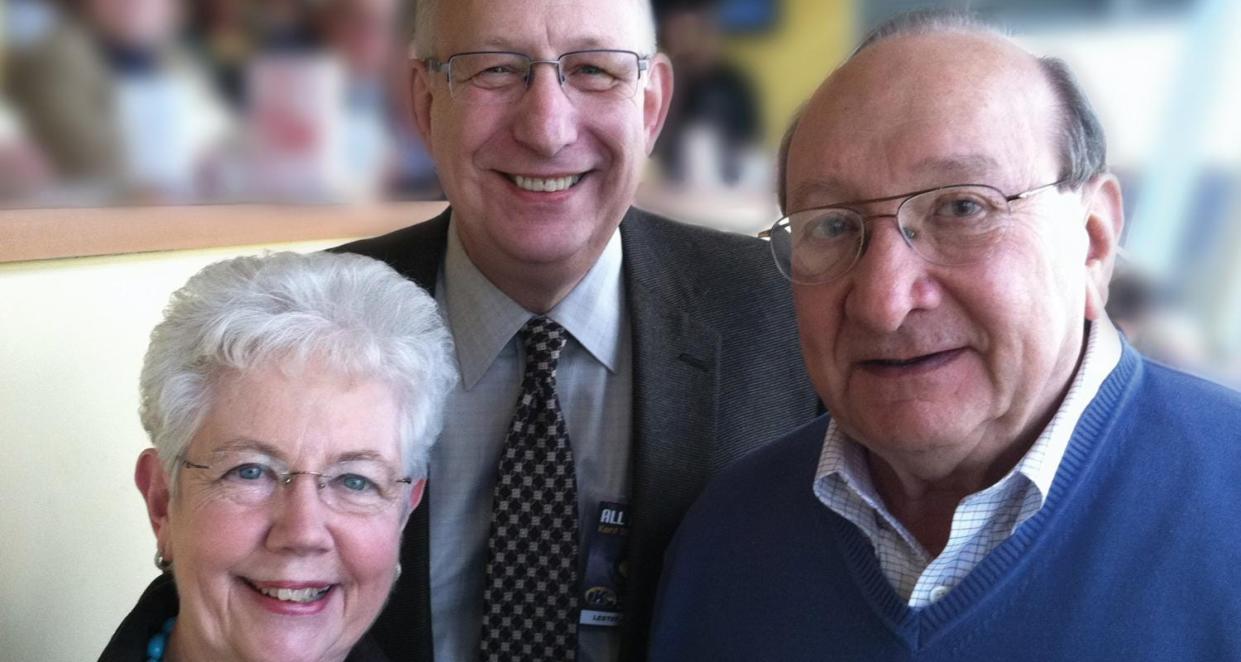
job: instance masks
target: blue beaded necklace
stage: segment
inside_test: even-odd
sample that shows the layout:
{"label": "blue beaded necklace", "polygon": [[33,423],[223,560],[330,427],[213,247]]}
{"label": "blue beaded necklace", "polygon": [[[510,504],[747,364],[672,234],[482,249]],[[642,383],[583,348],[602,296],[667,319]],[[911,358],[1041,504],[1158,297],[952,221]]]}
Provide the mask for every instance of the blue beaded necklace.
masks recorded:
{"label": "blue beaded necklace", "polygon": [[170,617],[164,623],[162,629],[151,637],[146,650],[147,662],[162,662],[165,654],[169,637],[175,623],[176,617]]}

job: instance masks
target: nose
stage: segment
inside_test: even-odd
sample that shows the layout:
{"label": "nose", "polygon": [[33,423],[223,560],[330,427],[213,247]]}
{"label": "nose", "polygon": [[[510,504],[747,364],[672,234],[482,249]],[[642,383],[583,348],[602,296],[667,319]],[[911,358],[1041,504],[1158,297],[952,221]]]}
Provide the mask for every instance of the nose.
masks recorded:
{"label": "nose", "polygon": [[514,135],[517,141],[541,156],[553,156],[566,146],[571,144],[577,139],[577,110],[560,83],[558,65],[551,62],[541,62],[532,65],[528,87],[514,113]]}
{"label": "nose", "polygon": [[870,232],[864,252],[847,276],[851,285],[846,301],[845,312],[853,322],[870,331],[878,333],[891,333],[897,331],[905,322],[908,316],[915,311],[931,309],[938,305],[941,294],[938,286],[927,270],[927,264],[906,241],[893,216],[872,217],[868,228]]}
{"label": "nose", "polygon": [[328,519],[331,513],[320,497],[317,475],[291,475],[291,482],[283,486],[272,496],[271,513],[272,522],[266,540],[267,547],[273,551],[300,554],[312,554],[325,551],[331,547],[331,534],[328,528]]}

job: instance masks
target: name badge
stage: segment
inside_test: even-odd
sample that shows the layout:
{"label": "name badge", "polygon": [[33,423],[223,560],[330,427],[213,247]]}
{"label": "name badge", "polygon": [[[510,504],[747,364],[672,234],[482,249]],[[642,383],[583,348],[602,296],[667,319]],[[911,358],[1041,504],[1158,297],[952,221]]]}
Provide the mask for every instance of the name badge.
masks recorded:
{"label": "name badge", "polygon": [[590,539],[581,602],[580,626],[617,627],[623,623],[623,598],[627,582],[628,566],[625,556],[625,544],[629,529],[629,514],[627,505],[619,502],[600,502],[598,516]]}

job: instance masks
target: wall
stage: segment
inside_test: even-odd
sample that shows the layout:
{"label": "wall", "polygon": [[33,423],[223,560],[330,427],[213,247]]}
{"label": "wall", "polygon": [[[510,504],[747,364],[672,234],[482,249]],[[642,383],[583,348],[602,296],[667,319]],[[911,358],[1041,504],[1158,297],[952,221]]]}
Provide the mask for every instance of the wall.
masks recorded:
{"label": "wall", "polygon": [[[79,661],[96,659],[112,633],[156,571],[152,563],[154,540],[132,477],[136,456],[148,443],[137,416],[137,379],[148,336],[172,291],[205,264],[234,255],[259,252],[259,246],[0,265],[0,647],[3,660]],[[339,241],[272,246],[277,249],[315,250]]]}
{"label": "wall", "polygon": [[849,0],[784,0],[780,5],[778,23],[771,32],[751,36],[731,37],[726,51],[740,67],[751,76],[763,101],[765,132],[768,144],[774,149],[778,144],[793,114],[852,49],[856,38],[854,34],[855,3]]}

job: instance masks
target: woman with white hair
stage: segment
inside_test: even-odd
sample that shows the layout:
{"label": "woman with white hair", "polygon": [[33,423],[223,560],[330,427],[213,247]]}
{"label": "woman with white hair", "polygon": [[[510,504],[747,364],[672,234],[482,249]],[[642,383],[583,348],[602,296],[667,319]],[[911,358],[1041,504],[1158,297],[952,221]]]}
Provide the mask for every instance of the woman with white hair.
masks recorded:
{"label": "woman with white hair", "polygon": [[262,257],[237,258],[207,266],[173,295],[163,321],[154,329],[140,380],[142,421],[155,447],[139,454],[135,477],[156,536],[155,564],[165,575],[150,586],[113,637],[100,660],[287,660],[356,661],[385,659],[364,635],[384,604],[399,571],[400,532],[424,492],[428,449],[440,430],[442,403],[456,379],[450,339],[431,297],[380,262],[356,255],[278,253]]}

